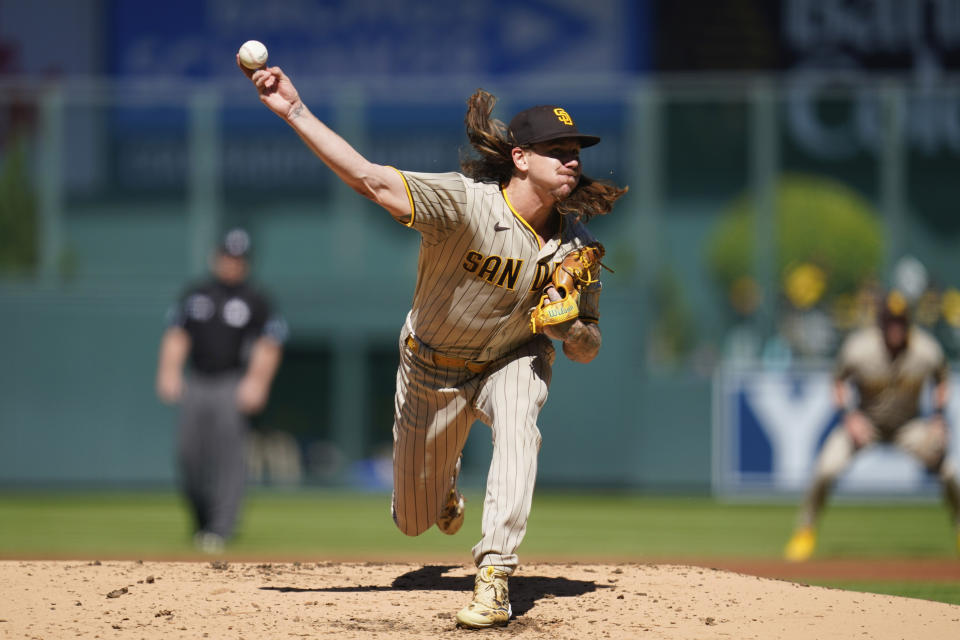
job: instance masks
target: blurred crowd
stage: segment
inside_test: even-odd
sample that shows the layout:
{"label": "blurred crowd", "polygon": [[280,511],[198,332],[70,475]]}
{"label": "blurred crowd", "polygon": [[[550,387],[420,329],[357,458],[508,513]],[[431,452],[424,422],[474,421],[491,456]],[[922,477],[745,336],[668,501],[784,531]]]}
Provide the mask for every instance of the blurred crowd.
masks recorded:
{"label": "blurred crowd", "polygon": [[771,331],[764,332],[753,315],[746,315],[730,329],[725,340],[721,356],[725,364],[761,366],[765,368],[785,368],[797,365],[821,363],[833,357],[844,337],[854,330],[875,323],[877,310],[888,291],[894,289],[902,293],[910,306],[913,322],[928,331],[937,338],[950,360],[960,358],[960,291],[956,287],[940,285],[919,259],[906,255],[893,266],[889,286],[876,279],[869,279],[853,292],[826,296],[826,275],[821,269],[811,263],[803,263],[787,271],[784,276]]}

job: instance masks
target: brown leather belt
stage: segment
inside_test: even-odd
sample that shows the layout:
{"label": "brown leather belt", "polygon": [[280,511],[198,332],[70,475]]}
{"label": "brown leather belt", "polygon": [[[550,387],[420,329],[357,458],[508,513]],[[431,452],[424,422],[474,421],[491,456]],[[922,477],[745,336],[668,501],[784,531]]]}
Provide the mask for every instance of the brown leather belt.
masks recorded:
{"label": "brown leather belt", "polygon": [[[485,363],[471,361],[464,359],[445,356],[428,348],[423,350],[425,356],[438,366],[448,368],[465,368],[474,373],[483,373],[489,366],[489,362]],[[421,343],[411,335],[405,339],[405,344],[412,352],[417,353],[421,351]]]}

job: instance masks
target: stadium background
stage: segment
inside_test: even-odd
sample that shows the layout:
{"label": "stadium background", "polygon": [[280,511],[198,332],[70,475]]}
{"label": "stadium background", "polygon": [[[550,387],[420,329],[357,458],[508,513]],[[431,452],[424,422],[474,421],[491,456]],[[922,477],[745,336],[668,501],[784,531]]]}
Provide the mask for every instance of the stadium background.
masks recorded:
{"label": "stadium background", "polygon": [[[540,489],[620,489],[644,494],[796,497],[819,436],[833,419],[817,391],[840,338],[863,319],[874,291],[895,282],[910,290],[920,317],[958,357],[960,280],[954,186],[960,153],[960,92],[954,70],[960,57],[960,2],[731,1],[723,2],[502,0],[437,8],[425,1],[173,2],[0,0],[0,487],[10,494],[25,489],[173,489],[173,414],[152,393],[156,353],[166,309],[187,278],[201,275],[220,228],[241,223],[254,235],[256,278],[273,291],[293,333],[267,412],[259,419],[254,482],[263,486],[389,491],[389,451],[396,336],[413,293],[417,238],[333,180],[287,128],[264,109],[233,63],[233,51],[248,37],[263,40],[318,114],[374,161],[425,171],[454,169],[463,147],[464,99],[479,85],[499,96],[498,117],[538,102],[560,102],[605,143],[583,152],[586,173],[632,187],[613,215],[592,222],[617,273],[606,277],[602,312],[605,348],[587,370],[560,359],[542,424]],[[881,451],[853,472],[850,492],[931,500],[934,486],[906,459]],[[474,490],[482,487],[489,450],[487,429],[478,426],[468,444],[463,482]],[[791,456],[779,428],[806,430],[804,455]],[[780,385],[782,399],[755,407],[762,381]]]}

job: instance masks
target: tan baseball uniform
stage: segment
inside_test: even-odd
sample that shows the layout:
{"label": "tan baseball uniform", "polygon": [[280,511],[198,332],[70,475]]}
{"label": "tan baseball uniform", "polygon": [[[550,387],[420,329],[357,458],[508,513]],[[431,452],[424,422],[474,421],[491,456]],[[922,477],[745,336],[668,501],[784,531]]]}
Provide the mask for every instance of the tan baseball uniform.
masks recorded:
{"label": "tan baseball uniform", "polygon": [[[947,444],[942,432],[930,419],[919,416],[921,394],[926,381],[943,382],[949,374],[946,359],[940,346],[930,334],[915,326],[911,326],[906,348],[895,358],[891,358],[879,327],[864,328],[851,334],[844,343],[838,357],[835,374],[837,380],[847,380],[855,387],[859,395],[858,408],[874,427],[869,443],[890,441],[919,459],[928,469],[938,472],[946,489],[945,493],[954,514],[960,513],[960,505],[953,466],[949,461],[943,462]],[[850,462],[858,448],[842,423],[828,435],[816,462],[814,482],[801,511],[801,526],[811,526],[815,522],[831,485]]]}
{"label": "tan baseball uniform", "polygon": [[931,379],[938,383],[946,379],[948,373],[946,359],[940,346],[930,334],[913,325],[905,350],[892,360],[884,343],[880,327],[865,328],[851,334],[842,346],[837,362],[835,374],[836,378],[849,380],[857,389],[859,396],[859,408],[871,421],[883,437],[888,437],[918,415],[921,392],[925,383]]}
{"label": "tan baseball uniform", "polygon": [[[555,352],[550,339],[530,333],[529,316],[553,270],[566,254],[595,240],[582,224],[564,219],[559,234],[542,246],[539,237],[514,210],[499,185],[475,181],[457,173],[433,174],[401,172],[409,193],[412,215],[398,220],[422,233],[415,297],[400,336],[400,363],[397,376],[394,433],[394,520],[407,535],[418,535],[434,525],[450,490],[455,467],[473,422],[479,419],[492,428],[493,446],[482,519],[482,540],[472,549],[477,566],[494,566],[511,574],[517,565],[516,550],[524,536],[533,493],[541,436],[536,420],[547,398]],[[580,303],[581,320],[598,321],[599,282],[583,293]]]}

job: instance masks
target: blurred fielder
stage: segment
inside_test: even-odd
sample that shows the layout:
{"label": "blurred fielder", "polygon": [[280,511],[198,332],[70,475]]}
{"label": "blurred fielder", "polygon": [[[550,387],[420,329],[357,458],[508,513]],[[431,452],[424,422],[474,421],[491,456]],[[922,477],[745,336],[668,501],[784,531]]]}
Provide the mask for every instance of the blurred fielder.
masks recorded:
{"label": "blurred fielder", "polygon": [[[842,345],[836,365],[834,391],[838,409],[844,412],[843,419],[828,436],[815,463],[814,479],[801,507],[797,529],[785,549],[785,559],[796,562],[808,559],[814,553],[818,518],[833,484],[859,451],[876,443],[892,443],[915,457],[930,471],[938,475],[956,529],[958,553],[960,550],[960,489],[954,464],[946,457],[948,434],[944,413],[948,398],[948,366],[943,350],[929,333],[911,323],[907,302],[901,294],[893,292],[885,299],[879,312],[877,325],[853,332]],[[932,415],[924,417],[919,414],[921,394],[926,382],[934,382]],[[848,383],[856,389],[859,399],[855,407],[850,401]]]}
{"label": "blurred fielder", "polygon": [[482,539],[472,548],[477,571],[473,601],[456,615],[458,625],[475,629],[508,624],[511,613],[507,581],[518,565],[517,549],[524,536],[531,507],[541,435],[536,421],[547,397],[554,358],[553,338],[562,342],[564,353],[573,361],[590,362],[602,344],[598,324],[599,275],[603,250],[583,225],[593,215],[607,213],[626,190],[581,176],[580,148],[598,143],[598,137],[581,134],[569,113],[557,106],[537,106],[518,113],[507,128],[490,116],[496,99],[480,90],[468,100],[467,136],[480,158],[463,160],[461,173],[413,173],[371,163],[309,112],[288,77],[277,66],[253,72],[240,66],[257,87],[262,103],[287,122],[310,148],[345,183],[389,212],[397,221],[421,233],[419,266],[413,304],[401,331],[395,400],[393,517],[401,532],[417,536],[436,524],[443,533],[454,534],[464,522],[464,501],[456,486],[462,451],[472,424],[480,419],[491,427],[494,444],[482,517]]}

